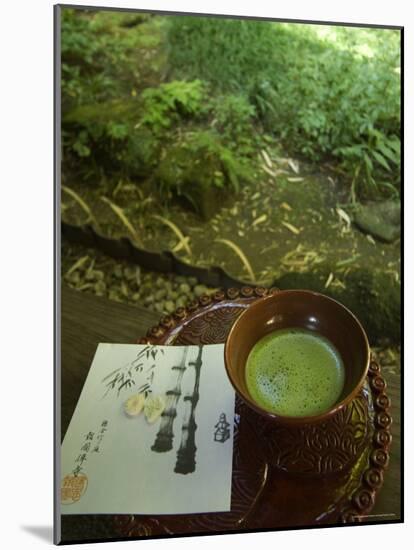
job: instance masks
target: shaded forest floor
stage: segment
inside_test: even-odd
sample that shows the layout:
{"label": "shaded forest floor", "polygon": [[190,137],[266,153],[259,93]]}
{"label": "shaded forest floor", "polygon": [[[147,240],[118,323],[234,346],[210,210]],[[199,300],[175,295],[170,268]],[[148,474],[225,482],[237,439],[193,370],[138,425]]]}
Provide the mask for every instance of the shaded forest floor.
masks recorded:
{"label": "shaded forest floor", "polygon": [[[261,160],[262,173],[252,184],[246,185],[238,195],[229,196],[228,203],[207,222],[178,203],[163,208],[154,193],[144,191],[131,183],[117,186],[112,193],[107,193],[101,188],[89,188],[74,183],[70,186],[83,198],[93,212],[104,234],[112,237],[131,236],[124,223],[100,198],[106,196],[121,208],[137,232],[144,247],[152,251],[173,250],[183,261],[203,267],[221,266],[232,276],[250,282],[251,275],[237,253],[219,239],[230,240],[240,249],[250,265],[257,284],[268,285],[285,273],[311,271],[316,268],[332,275],[329,285],[342,285],[342,277],[354,269],[379,269],[388,275],[391,280],[399,282],[400,272],[400,241],[391,244],[383,243],[363,234],[350,223],[344,213],[352,217],[352,211],[341,205],[347,194],[331,176],[321,173],[311,173],[309,167],[295,160],[277,157],[279,161],[271,160],[272,169]],[[63,219],[71,223],[80,224],[87,222],[87,216],[73,199],[64,197]],[[175,232],[153,215],[159,215],[175,224],[187,240],[184,248]],[[269,151],[267,157],[273,159]]]}

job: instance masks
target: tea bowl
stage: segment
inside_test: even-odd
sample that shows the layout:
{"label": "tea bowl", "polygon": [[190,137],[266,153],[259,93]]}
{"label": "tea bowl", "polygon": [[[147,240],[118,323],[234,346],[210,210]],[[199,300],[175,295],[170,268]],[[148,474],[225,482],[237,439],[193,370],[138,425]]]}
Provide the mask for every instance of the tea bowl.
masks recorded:
{"label": "tea bowl", "polygon": [[[224,357],[227,374],[237,394],[248,407],[260,415],[266,420],[281,426],[294,426],[299,427],[328,421],[351,403],[361,390],[368,372],[370,360],[370,350],[367,336],[361,324],[353,313],[340,303],[326,295],[306,290],[283,290],[262,298],[251,304],[236,320],[230,330],[225,343]],[[282,416],[263,408],[253,399],[248,390],[245,375],[247,359],[252,348],[260,339],[276,330],[294,328],[307,329],[325,337],[336,347],[343,361],[345,372],[344,386],[340,397],[330,408],[319,414],[312,416]]]}

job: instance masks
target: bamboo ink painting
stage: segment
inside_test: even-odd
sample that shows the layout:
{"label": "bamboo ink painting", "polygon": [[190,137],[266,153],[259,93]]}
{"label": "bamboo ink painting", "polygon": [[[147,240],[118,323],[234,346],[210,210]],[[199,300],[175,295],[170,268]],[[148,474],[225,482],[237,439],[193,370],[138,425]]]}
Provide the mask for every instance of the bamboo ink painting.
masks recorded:
{"label": "bamboo ink painting", "polygon": [[[195,420],[195,412],[199,397],[199,391],[200,371],[202,364],[202,353],[203,347],[199,346],[196,359],[187,365],[193,366],[195,374],[193,392],[187,394],[183,399],[186,408],[183,416],[181,440],[180,446],[177,452],[177,459],[174,470],[177,473],[186,474],[194,472],[196,467],[196,462],[195,457],[197,448],[195,442],[195,433],[197,429],[197,424]],[[163,411],[161,425],[154,444],[151,449],[156,452],[166,452],[171,450],[173,446],[172,443],[174,435],[173,428],[175,418],[177,415],[177,407],[181,394],[181,385],[184,374],[187,369],[186,364],[186,359],[189,348],[184,348],[180,364],[172,367],[172,370],[178,371],[178,375],[174,388],[167,391],[169,402],[165,411]]]}
{"label": "bamboo ink painting", "polygon": [[231,507],[231,488],[233,447],[234,391],[225,373],[222,344],[203,346],[152,346],[121,344],[99,344],[62,447],[61,514],[175,514],[229,511]]}

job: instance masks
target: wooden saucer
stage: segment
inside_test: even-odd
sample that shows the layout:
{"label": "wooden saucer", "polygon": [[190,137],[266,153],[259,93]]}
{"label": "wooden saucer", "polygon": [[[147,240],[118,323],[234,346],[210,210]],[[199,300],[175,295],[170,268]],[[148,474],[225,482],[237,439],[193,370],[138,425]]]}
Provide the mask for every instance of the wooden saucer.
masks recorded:
{"label": "wooden saucer", "polygon": [[[373,507],[376,495],[381,487],[389,459],[391,417],[389,413],[390,401],[386,394],[386,382],[381,374],[379,365],[373,357],[363,389],[347,408],[327,423],[316,426],[310,438],[309,432],[280,430],[266,424],[261,417],[236,398],[232,501],[232,511],[223,513],[159,516],[114,516],[114,529],[119,537],[138,537],[269,529],[361,522]],[[218,292],[211,296],[203,296],[185,308],[180,308],[173,315],[163,317],[159,324],[149,329],[146,337],[140,339],[139,343],[185,345],[223,343],[234,320],[253,301],[278,289],[244,287]]]}

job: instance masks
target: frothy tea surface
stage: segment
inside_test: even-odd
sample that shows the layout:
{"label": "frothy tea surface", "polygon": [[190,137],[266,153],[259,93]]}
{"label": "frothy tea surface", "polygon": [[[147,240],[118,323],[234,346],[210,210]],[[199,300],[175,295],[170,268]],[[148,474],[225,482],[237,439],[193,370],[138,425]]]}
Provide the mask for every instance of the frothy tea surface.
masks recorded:
{"label": "frothy tea surface", "polygon": [[345,372],[342,358],[333,344],[326,338],[312,331],[301,329],[283,329],[270,333],[255,344],[248,357],[246,367],[246,380],[248,391],[255,402],[263,408],[280,415],[301,417],[318,415],[329,409],[340,397],[344,384]]}

